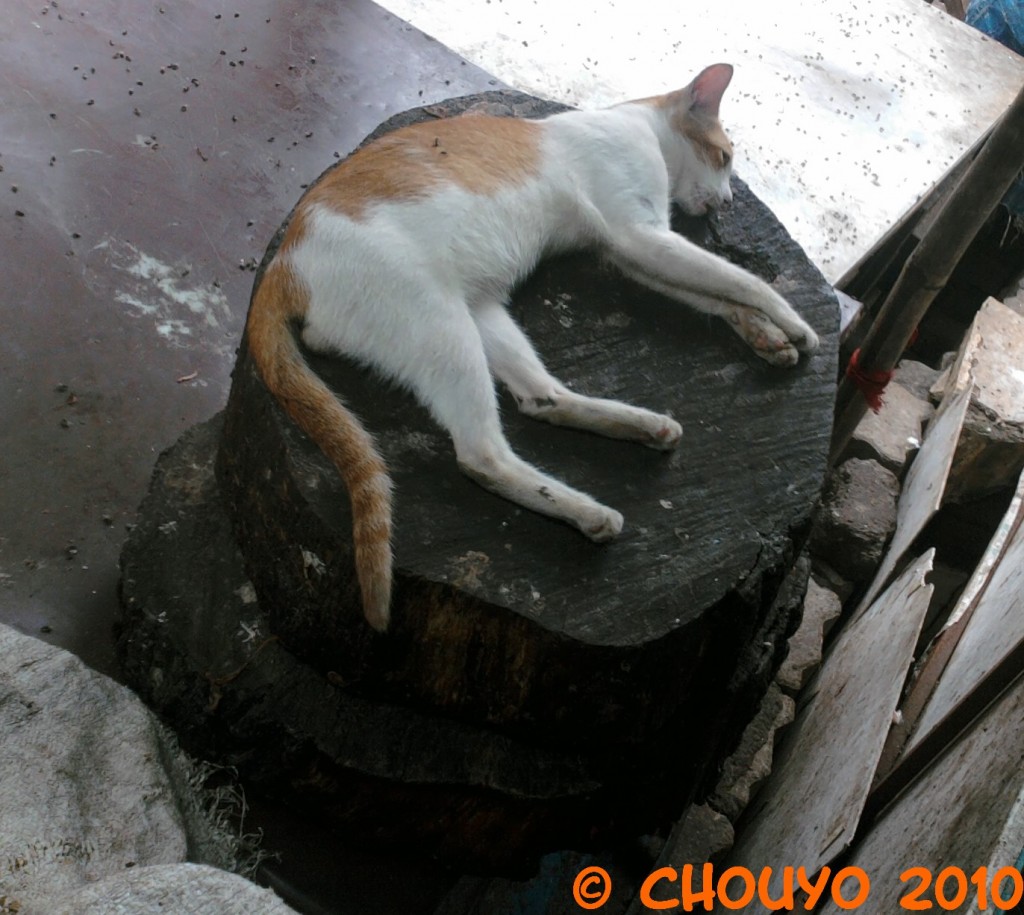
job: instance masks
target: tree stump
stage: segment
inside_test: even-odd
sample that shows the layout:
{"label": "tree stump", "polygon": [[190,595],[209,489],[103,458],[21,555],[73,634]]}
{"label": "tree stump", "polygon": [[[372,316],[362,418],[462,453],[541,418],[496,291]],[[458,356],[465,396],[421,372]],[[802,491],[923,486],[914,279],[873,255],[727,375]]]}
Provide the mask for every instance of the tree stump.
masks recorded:
{"label": "tree stump", "polygon": [[[637,286],[587,254],[548,260],[516,292],[510,307],[555,376],[582,392],[613,397],[672,414],[684,427],[683,445],[672,455],[532,421],[503,401],[505,432],[519,455],[624,512],[627,528],[612,544],[595,545],[567,526],[521,509],[483,490],[458,471],[450,441],[412,397],[344,359],[307,358],[374,434],[396,482],[395,583],[391,630],[375,635],[363,619],[354,574],[348,497],[334,469],[290,421],[262,385],[242,340],[217,455],[217,481],[245,569],[276,642],[271,651],[321,686],[315,702],[359,711],[336,718],[340,734],[288,720],[289,694],[260,738],[274,741],[282,728],[305,749],[280,762],[278,779],[296,785],[297,758],[318,758],[317,775],[298,779],[339,822],[377,836],[434,837],[453,853],[501,867],[543,847],[592,841],[618,831],[644,829],[679,814],[731,748],[759,701],[797,619],[806,570],[781,588],[807,530],[825,471],[834,397],[838,307],[831,289],[776,219],[736,180],[733,205],[718,217],[679,225],[689,236],[771,281],[819,331],[822,350],[793,370],[774,369],[759,360],[721,321],[698,315]],[[143,523],[126,565],[127,659],[156,637],[143,634],[160,598],[148,583],[161,538]],[[384,123],[375,136],[407,123],[479,109],[522,116],[544,115],[559,107],[516,93],[498,91],[407,113]],[[219,708],[245,709],[264,661],[257,660],[218,690]],[[222,746],[244,758],[238,722],[221,721]],[[255,283],[281,240],[283,229],[271,244]],[[265,677],[258,689],[289,691]],[[209,720],[189,733],[213,733]]]}

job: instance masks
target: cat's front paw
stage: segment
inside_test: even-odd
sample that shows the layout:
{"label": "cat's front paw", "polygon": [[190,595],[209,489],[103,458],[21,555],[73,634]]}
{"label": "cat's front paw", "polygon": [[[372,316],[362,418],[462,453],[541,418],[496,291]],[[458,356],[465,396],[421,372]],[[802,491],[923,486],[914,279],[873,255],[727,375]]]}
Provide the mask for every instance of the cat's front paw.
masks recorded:
{"label": "cat's front paw", "polygon": [[820,341],[818,336],[814,330],[809,326],[806,325],[801,335],[791,335],[791,341],[796,348],[801,352],[807,354],[815,352],[820,347]]}
{"label": "cat's front paw", "polygon": [[735,331],[742,337],[758,356],[770,364],[781,367],[789,367],[797,364],[799,360],[799,351],[789,336],[776,324],[762,312],[747,306],[735,306],[729,320]]}
{"label": "cat's front paw", "polygon": [[617,536],[623,528],[624,519],[621,513],[605,506],[598,505],[594,511],[588,514],[586,518],[581,520],[579,524],[580,530],[590,539],[596,542],[606,542]]}
{"label": "cat's front paw", "polygon": [[758,356],[773,366],[782,367],[793,367],[799,362],[799,351],[787,341],[781,344],[769,344],[763,347],[755,346],[753,348]]}

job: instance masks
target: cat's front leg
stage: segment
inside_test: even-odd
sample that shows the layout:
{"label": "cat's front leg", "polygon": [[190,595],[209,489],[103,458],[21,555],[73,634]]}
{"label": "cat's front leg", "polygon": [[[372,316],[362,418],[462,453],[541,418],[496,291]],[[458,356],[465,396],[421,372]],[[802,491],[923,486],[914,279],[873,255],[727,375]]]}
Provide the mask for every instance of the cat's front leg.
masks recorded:
{"label": "cat's front leg", "polygon": [[697,294],[690,294],[688,301],[700,310],[723,317],[736,334],[741,337],[756,354],[770,364],[781,367],[788,367],[798,364],[800,353],[789,335],[777,325],[762,311],[752,307],[732,302],[725,302]]}
{"label": "cat's front leg", "polygon": [[625,228],[611,238],[611,257],[627,274],[650,288],[711,314],[721,315],[761,358],[775,365],[787,366],[796,364],[800,353],[812,353],[819,347],[819,340],[815,331],[771,286],[747,271],[699,247],[666,228],[642,225]]}
{"label": "cat's front leg", "polygon": [[794,366],[799,360],[799,352],[787,334],[775,324],[762,312],[748,306],[732,304],[726,306],[729,324],[741,338],[745,340],[755,353],[770,364],[782,367]]}

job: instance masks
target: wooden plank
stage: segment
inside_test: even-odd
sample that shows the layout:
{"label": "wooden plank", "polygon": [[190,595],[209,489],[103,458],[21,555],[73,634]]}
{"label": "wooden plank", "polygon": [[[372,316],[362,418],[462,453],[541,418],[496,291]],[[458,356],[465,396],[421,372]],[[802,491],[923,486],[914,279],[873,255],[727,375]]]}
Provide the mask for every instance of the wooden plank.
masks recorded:
{"label": "wooden plank", "polygon": [[909,744],[911,750],[943,718],[975,688],[984,677],[1024,639],[1024,508],[1019,502],[1022,488],[1018,487],[1018,497],[1015,502],[1016,513],[1012,521],[1012,530],[995,565],[978,595],[954,650],[918,722]]}
{"label": "wooden plank", "polygon": [[[885,777],[896,765],[946,669],[963,633],[988,585],[994,569],[1004,554],[1008,539],[1018,529],[1024,509],[1024,474],[1022,474],[1014,497],[979,564],[964,589],[943,628],[933,640],[918,667],[914,682],[902,706],[900,719],[890,733],[879,769],[879,778]],[[918,738],[914,745],[921,745]]]}
{"label": "wooden plank", "polygon": [[1024,670],[1024,642],[1023,640],[989,670],[973,689],[959,702],[910,750],[900,760],[898,766],[873,788],[865,809],[865,822],[873,821],[879,812],[884,810],[952,745],[973,726],[976,721],[1020,679]]}
{"label": "wooden plank", "polygon": [[[931,569],[934,553],[931,549],[904,572],[868,610],[847,626],[833,647],[816,681],[809,687],[810,699],[783,740],[774,774],[757,799],[729,863],[747,866],[756,873],[769,865],[773,870],[772,896],[778,896],[783,866],[804,866],[809,873],[816,872],[848,847],[855,833],[932,592],[924,577]],[[747,911],[768,911],[752,906]]]}
{"label": "wooden plank", "polygon": [[[989,879],[1000,867],[1013,867],[1024,843],[1024,723],[1024,680],[1019,680],[964,735],[962,739],[896,801],[868,833],[846,865],[863,869],[871,879],[870,899],[860,910],[875,913],[893,913],[907,910],[900,901],[919,881],[902,882],[901,875],[909,867],[925,867],[935,876],[948,866],[962,869],[968,877],[980,866],[989,868]],[[974,886],[969,886],[968,898],[954,910],[965,914],[979,911]],[[932,901],[931,911],[940,911],[932,884],[922,898]],[[820,915],[839,915],[843,910],[830,901]],[[955,877],[946,882],[947,897],[955,891]],[[989,892],[987,912],[998,911]]]}
{"label": "wooden plank", "polygon": [[962,390],[973,382],[975,386],[974,398],[978,405],[1004,423],[1019,424],[1024,423],[1024,317],[991,296],[983,303],[966,335],[950,377],[952,388],[947,385],[946,390]]}
{"label": "wooden plank", "polygon": [[903,556],[941,504],[945,485],[973,389],[969,388],[945,398],[929,429],[921,448],[908,473],[897,509],[897,527],[874,580],[862,600],[856,613],[861,614],[870,606],[897,568]]}
{"label": "wooden plank", "polygon": [[957,359],[946,380],[945,391],[958,390],[973,382],[974,393],[947,482],[947,498],[958,502],[969,501],[1013,485],[1024,466],[1024,317],[994,298],[989,298],[982,306],[965,336]]}

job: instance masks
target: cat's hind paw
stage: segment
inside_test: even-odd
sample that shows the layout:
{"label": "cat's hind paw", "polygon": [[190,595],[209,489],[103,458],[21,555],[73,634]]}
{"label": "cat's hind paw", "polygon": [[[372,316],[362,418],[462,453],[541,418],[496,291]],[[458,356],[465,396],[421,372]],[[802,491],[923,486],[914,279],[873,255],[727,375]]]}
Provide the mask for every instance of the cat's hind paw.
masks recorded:
{"label": "cat's hind paw", "polygon": [[579,526],[584,535],[595,542],[606,542],[617,536],[623,528],[624,519],[621,513],[605,506],[598,505],[594,511],[589,513],[587,518],[580,520]]}
{"label": "cat's hind paw", "polygon": [[656,450],[666,451],[673,450],[679,445],[682,435],[682,427],[678,422],[667,416],[659,416],[661,422],[650,432],[649,437],[643,442],[649,447]]}

